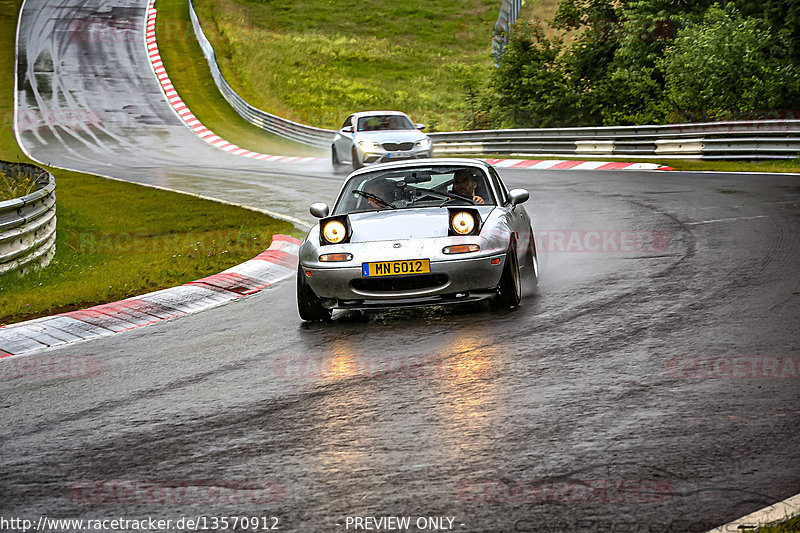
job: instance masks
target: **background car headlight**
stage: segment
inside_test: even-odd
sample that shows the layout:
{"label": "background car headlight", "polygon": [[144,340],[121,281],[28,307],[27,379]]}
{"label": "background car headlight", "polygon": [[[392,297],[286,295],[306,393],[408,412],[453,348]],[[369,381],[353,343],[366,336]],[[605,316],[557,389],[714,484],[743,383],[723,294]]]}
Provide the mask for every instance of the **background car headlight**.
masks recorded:
{"label": "background car headlight", "polygon": [[428,138],[424,138],[416,143],[417,146],[423,149],[427,149],[431,147],[432,141]]}
{"label": "background car headlight", "polygon": [[374,141],[368,140],[364,141],[359,141],[359,145],[361,146],[363,150],[368,151],[377,151],[381,149],[380,145]]}
{"label": "background car headlight", "polygon": [[333,220],[326,223],[323,228],[323,234],[325,239],[329,242],[335,244],[344,240],[347,234],[347,232],[344,224],[337,220]]}
{"label": "background car headlight", "polygon": [[466,235],[471,233],[475,227],[475,219],[471,213],[462,211],[463,212],[458,212],[451,217],[451,224],[452,228],[455,233],[461,235]]}

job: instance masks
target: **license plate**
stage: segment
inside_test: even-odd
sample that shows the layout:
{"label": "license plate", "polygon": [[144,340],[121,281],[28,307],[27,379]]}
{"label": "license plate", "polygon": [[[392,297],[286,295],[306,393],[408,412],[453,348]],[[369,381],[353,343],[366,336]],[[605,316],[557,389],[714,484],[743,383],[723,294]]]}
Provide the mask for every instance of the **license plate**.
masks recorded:
{"label": "license plate", "polygon": [[424,273],[430,273],[430,268],[429,259],[418,259],[416,260],[407,260],[379,262],[362,263],[362,277],[405,275]]}
{"label": "license plate", "polygon": [[389,158],[404,158],[409,156],[410,152],[391,152],[386,156]]}

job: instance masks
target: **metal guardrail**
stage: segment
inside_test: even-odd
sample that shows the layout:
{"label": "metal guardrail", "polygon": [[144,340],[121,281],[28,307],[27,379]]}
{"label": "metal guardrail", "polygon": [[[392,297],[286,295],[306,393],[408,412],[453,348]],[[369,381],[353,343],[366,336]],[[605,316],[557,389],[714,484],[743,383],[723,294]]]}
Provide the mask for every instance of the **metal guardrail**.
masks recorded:
{"label": "metal guardrail", "polygon": [[561,156],[606,157],[619,155],[636,158],[751,159],[792,159],[800,155],[800,120],[764,120],[758,121],[723,122],[689,124],[605,127],[517,129],[430,133],[437,155],[469,155],[496,154],[530,156]]}
{"label": "metal guardrail", "polygon": [[[800,120],[763,120],[750,121],[634,126],[524,129],[512,129],[430,133],[436,155],[454,155],[477,156],[492,154],[531,157],[558,157],[605,158],[612,156],[623,156],[627,158],[714,159],[792,159],[800,155]],[[190,0],[190,14],[196,35],[220,92],[239,114],[251,123],[267,131],[304,144],[324,148],[330,147],[335,131],[299,124],[255,108],[242,99],[227,83],[219,70],[212,45],[204,34],[193,6]],[[501,18],[509,20],[518,13],[519,0],[504,0]]]}
{"label": "metal guardrail", "polygon": [[16,270],[21,274],[27,273],[30,269],[43,267],[50,263],[55,253],[56,245],[56,214],[55,179],[52,174],[34,165],[0,162],[0,170],[15,175],[21,172],[35,176],[37,187],[36,191],[20,198],[0,202],[0,275]]}
{"label": "metal guardrail", "polygon": [[250,105],[233,90],[224,78],[217,63],[214,50],[203,31],[191,0],[189,3],[190,15],[195,33],[210,68],[213,79],[223,96],[240,115],[252,124],[266,131],[297,142],[311,146],[329,148],[335,135],[335,131],[305,125],[282,118],[258,109]]}

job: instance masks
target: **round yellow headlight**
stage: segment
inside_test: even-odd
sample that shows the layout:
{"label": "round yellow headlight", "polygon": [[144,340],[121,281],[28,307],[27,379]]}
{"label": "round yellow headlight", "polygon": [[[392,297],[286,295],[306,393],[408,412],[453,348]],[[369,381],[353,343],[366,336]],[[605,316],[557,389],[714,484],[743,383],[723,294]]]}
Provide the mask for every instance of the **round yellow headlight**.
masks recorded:
{"label": "round yellow headlight", "polygon": [[345,239],[346,233],[346,227],[339,221],[336,220],[326,223],[323,229],[323,234],[326,240],[331,243],[338,243]]}
{"label": "round yellow headlight", "polygon": [[474,216],[467,212],[457,212],[452,218],[451,224],[455,233],[462,235],[470,234],[474,230],[475,224]]}

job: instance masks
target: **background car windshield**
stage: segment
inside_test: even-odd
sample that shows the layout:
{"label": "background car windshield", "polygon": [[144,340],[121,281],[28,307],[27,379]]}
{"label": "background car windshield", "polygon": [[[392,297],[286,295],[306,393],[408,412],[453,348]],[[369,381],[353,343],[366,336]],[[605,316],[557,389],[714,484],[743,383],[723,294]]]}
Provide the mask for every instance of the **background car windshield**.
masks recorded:
{"label": "background car windshield", "polygon": [[357,131],[361,132],[393,130],[410,130],[415,129],[408,117],[401,115],[376,115],[374,116],[362,117],[358,119],[358,126]]}
{"label": "background car windshield", "polygon": [[334,215],[389,209],[399,209],[461,205],[471,205],[471,202],[459,198],[452,193],[454,176],[457,171],[468,172],[474,176],[477,183],[475,194],[484,199],[486,205],[496,205],[494,196],[488,184],[485,172],[475,167],[455,166],[418,167],[377,171],[355,176],[346,183],[333,211]]}

